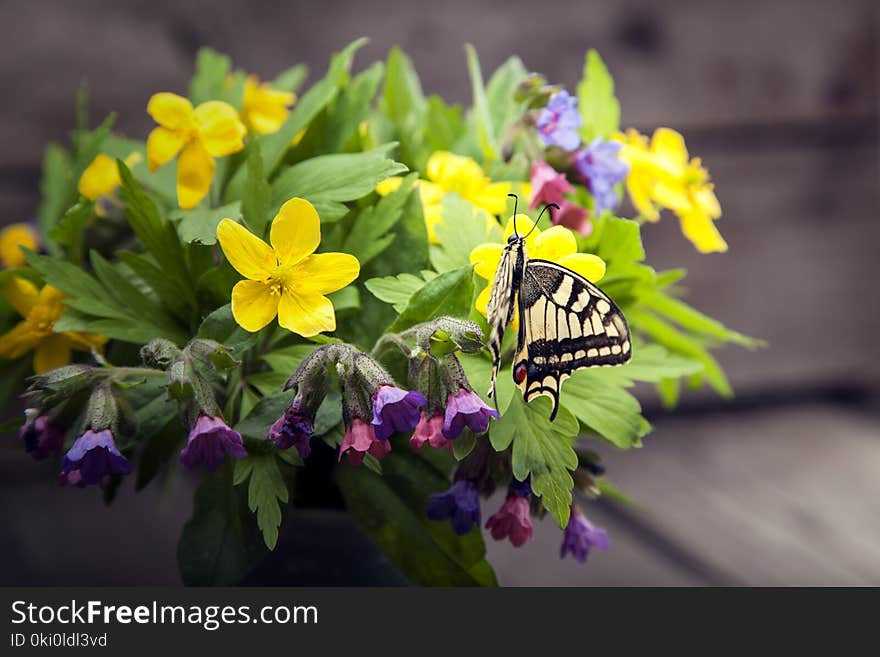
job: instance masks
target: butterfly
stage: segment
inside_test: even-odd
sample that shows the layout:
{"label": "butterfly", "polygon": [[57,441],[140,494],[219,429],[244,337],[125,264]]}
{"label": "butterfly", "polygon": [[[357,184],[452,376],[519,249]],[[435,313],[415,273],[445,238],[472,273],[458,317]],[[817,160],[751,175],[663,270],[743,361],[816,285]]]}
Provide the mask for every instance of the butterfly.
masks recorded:
{"label": "butterfly", "polygon": [[[632,357],[632,342],[626,320],[617,305],[599,288],[575,272],[550,261],[529,258],[524,244],[528,235],[523,236],[516,231],[516,195],[510,194],[515,198],[514,219],[514,232],[507,240],[493,282],[487,310],[490,331],[488,345],[493,361],[489,397],[495,397],[496,378],[501,362],[501,345],[505,329],[513,320],[515,306],[519,312],[518,341],[512,368],[514,382],[520,387],[527,402],[540,395],[549,395],[553,403],[550,420],[554,420],[558,411],[561,382],[576,370],[599,365],[621,365]],[[540,214],[552,207],[559,209],[556,204],[547,204]]]}

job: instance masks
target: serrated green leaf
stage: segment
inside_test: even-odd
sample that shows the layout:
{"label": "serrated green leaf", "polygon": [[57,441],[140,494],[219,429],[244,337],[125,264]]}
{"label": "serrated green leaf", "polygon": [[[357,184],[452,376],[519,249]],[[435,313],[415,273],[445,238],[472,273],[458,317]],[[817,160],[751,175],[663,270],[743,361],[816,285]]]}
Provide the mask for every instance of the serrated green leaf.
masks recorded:
{"label": "serrated green leaf", "polygon": [[579,110],[583,119],[580,131],[583,140],[588,143],[596,137],[609,138],[619,129],[620,105],[614,94],[614,82],[606,66],[597,52],[591,48],[586,55],[582,79],[577,88]]}
{"label": "serrated green leaf", "polygon": [[399,188],[381,199],[375,204],[358,213],[357,217],[343,244],[342,250],[357,257],[362,267],[384,251],[395,239],[394,234],[388,234],[402,217],[403,209],[417,179],[417,174],[413,173],[406,177]]}
{"label": "serrated green leaf", "polygon": [[257,515],[257,523],[261,531],[266,546],[271,550],[275,548],[282,519],[281,503],[286,504],[289,498],[287,485],[283,478],[274,452],[250,455],[245,459],[236,460],[233,480],[236,486],[248,480],[248,508]]}
{"label": "serrated green leaf", "polygon": [[441,274],[427,283],[413,295],[406,307],[389,330],[391,332],[399,332],[417,324],[442,315],[459,318],[466,318],[470,313],[473,291],[473,279],[472,266],[468,265],[464,267]]}
{"label": "serrated green leaf", "polygon": [[582,422],[612,444],[621,449],[641,446],[641,438],[651,429],[641,415],[641,408],[638,400],[625,389],[625,383],[614,379],[613,368],[592,368],[574,372],[572,376],[563,386],[563,397],[572,413]]}
{"label": "serrated green leaf", "polygon": [[493,447],[498,451],[503,451],[512,445],[512,471],[517,480],[523,481],[530,475],[533,494],[541,497],[542,503],[560,527],[564,529],[568,522],[572,500],[573,481],[570,472],[577,468],[578,460],[572,443],[579,433],[578,421],[567,408],[561,405],[554,421],[550,422],[551,401],[543,396],[526,403],[520,395],[515,395],[501,418],[490,425],[490,439]]}
{"label": "serrated green leaf", "polygon": [[366,288],[377,298],[392,305],[397,312],[401,313],[413,295],[424,286],[427,282],[436,278],[437,273],[426,269],[418,276],[413,274],[405,273],[393,276],[369,279],[365,283]]}
{"label": "serrated green leaf", "polygon": [[470,254],[474,247],[485,242],[502,242],[502,232],[496,221],[487,221],[486,216],[469,202],[463,199],[457,193],[447,193],[442,197],[441,216],[443,221],[435,225],[435,233],[440,244],[431,245],[430,255],[431,263],[438,272],[445,272],[465,266],[470,263]]}

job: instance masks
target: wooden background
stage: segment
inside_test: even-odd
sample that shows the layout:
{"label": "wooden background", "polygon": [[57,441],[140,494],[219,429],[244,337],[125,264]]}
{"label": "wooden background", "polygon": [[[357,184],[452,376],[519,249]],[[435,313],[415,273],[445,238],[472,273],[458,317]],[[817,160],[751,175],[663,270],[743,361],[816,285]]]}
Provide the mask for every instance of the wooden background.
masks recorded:
{"label": "wooden background", "polygon": [[[94,120],[117,110],[121,132],[140,137],[151,127],[143,107],[154,90],[185,91],[197,46],[207,43],[231,55],[237,65],[267,77],[300,60],[320,75],[330,53],[361,34],[373,39],[356,61],[360,67],[398,44],[411,53],[427,90],[457,101],[469,101],[463,43],[475,43],[487,72],[514,53],[552,80],[575,86],[586,48],[598,47],[615,76],[625,124],[649,131],[658,124],[678,128],[712,171],[725,212],[720,227],[731,247],[726,255],[698,256],[681,236],[672,216],[645,231],[651,264],[686,267],[693,304],[743,332],[768,340],[770,348],[753,352],[731,347],[720,354],[739,396],[730,403],[702,394],[690,395],[676,414],[662,413],[647,393],[645,406],[656,429],[641,450],[624,454],[603,448],[610,476],[640,504],[637,509],[591,504],[591,516],[611,534],[612,550],[593,556],[587,568],[557,558],[559,533],[548,521],[522,550],[489,542],[501,582],[510,585],[880,584],[880,458],[878,350],[878,205],[878,8],[872,0],[723,2],[610,0],[409,2],[336,0],[317,2],[3,2],[0,6],[0,145],[0,223],[26,219],[34,214],[41,154],[46,142],[65,139],[73,120],[74,95],[81,79],[91,86]],[[191,480],[161,498],[158,490],[135,496],[128,491],[107,511],[92,491],[56,490],[49,470],[24,458],[16,439],[7,438],[0,449],[1,583],[175,583],[174,541],[189,511]]]}

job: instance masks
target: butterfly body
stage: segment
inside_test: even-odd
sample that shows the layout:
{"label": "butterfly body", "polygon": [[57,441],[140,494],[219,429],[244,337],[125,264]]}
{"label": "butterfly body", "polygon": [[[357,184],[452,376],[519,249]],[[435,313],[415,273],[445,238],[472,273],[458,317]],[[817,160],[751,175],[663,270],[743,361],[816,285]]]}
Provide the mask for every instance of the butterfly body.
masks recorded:
{"label": "butterfly body", "polygon": [[623,364],[630,359],[632,350],[631,338],[625,318],[614,302],[596,286],[575,272],[550,261],[528,259],[524,238],[515,233],[508,239],[493,281],[487,312],[490,331],[488,344],[493,360],[493,365],[489,395],[494,396],[497,373],[501,362],[501,344],[506,327],[513,320],[515,308],[519,314],[518,340],[512,370],[514,381],[521,389],[526,401],[541,395],[548,395],[554,401],[550,419],[554,419],[558,410],[560,384],[576,370],[594,366]]}

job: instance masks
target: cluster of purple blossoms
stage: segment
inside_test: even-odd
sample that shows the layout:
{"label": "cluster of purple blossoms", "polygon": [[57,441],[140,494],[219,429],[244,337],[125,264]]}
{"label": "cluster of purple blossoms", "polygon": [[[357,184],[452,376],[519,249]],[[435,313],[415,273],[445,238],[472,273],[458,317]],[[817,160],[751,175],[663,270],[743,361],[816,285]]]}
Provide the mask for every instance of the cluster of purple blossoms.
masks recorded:
{"label": "cluster of purple blossoms", "polygon": [[279,450],[286,450],[295,447],[301,458],[306,459],[311,453],[310,441],[313,434],[313,418],[304,407],[302,395],[297,395],[282,415],[271,426],[268,433],[268,437]]}
{"label": "cluster of purple blossoms", "polygon": [[564,195],[574,192],[574,188],[568,181],[564,173],[557,172],[553,167],[545,162],[534,162],[531,171],[531,179],[532,195],[529,207],[533,210],[542,205],[551,204],[559,205],[559,209],[551,215],[553,224],[564,226],[579,233],[583,236],[588,236],[592,231],[592,223],[588,220],[586,210],[570,200]]}
{"label": "cluster of purple blossoms", "polygon": [[455,482],[448,490],[442,493],[432,494],[432,499],[427,508],[427,514],[430,519],[437,521],[450,519],[454,532],[459,535],[467,534],[475,524],[478,528],[481,523],[481,516],[478,487],[473,481],[463,479]]}
{"label": "cluster of purple blossoms", "polygon": [[624,181],[629,171],[629,165],[618,156],[623,145],[619,142],[606,140],[596,137],[588,146],[576,153],[575,166],[594,199],[596,212],[600,213],[606,210],[612,210],[618,205],[619,200],[615,185]]}
{"label": "cluster of purple blossoms", "polygon": [[549,146],[556,146],[569,151],[576,149],[580,143],[580,137],[578,132],[582,119],[577,107],[578,99],[564,90],[560,90],[551,97],[546,107],[542,109],[537,118],[536,127],[543,142]]}

